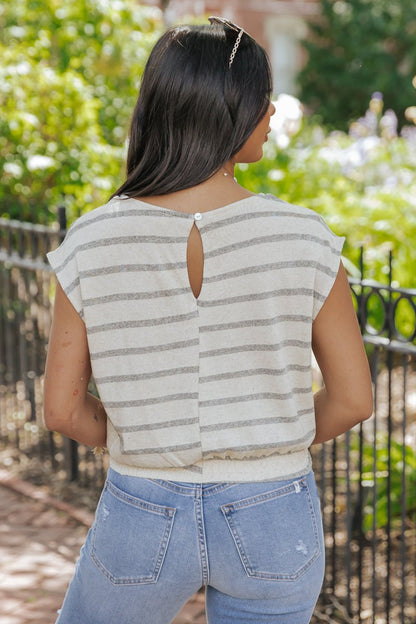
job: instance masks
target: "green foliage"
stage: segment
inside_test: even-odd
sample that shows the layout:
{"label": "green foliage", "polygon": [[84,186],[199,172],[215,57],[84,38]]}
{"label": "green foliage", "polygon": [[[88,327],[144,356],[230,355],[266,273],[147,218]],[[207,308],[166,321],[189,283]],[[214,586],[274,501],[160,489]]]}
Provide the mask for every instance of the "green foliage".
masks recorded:
{"label": "green foliage", "polygon": [[103,202],[122,181],[124,162],[123,145],[145,61],[161,27],[158,13],[152,9],[140,7],[135,0],[80,0],[62,3],[58,0],[14,0],[0,5],[0,104],[2,111],[0,122],[0,163],[2,171],[0,190],[0,214],[25,220],[48,221],[52,216],[48,211],[66,199],[71,218]]}
{"label": "green foliage", "polygon": [[387,107],[394,109],[402,122],[404,110],[416,100],[412,80],[416,73],[416,3],[412,0],[321,0],[321,10],[322,18],[310,24],[310,38],[303,42],[308,55],[308,62],[299,77],[300,99],[319,115],[324,123],[337,128],[345,129],[351,120],[358,117],[364,109],[372,93],[377,91],[383,93]]}
{"label": "green foliage", "polygon": [[[390,516],[393,523],[400,522],[403,510],[407,518],[416,514],[416,453],[415,449],[396,440],[391,440],[390,457],[390,471],[389,467],[389,452],[386,434],[381,434],[377,437],[376,452],[375,457],[371,443],[365,443],[363,450],[363,466],[362,481],[364,485],[368,487],[369,495],[364,506],[363,527],[364,532],[371,531],[374,525],[376,529],[386,527],[388,520],[388,495],[388,475],[390,474]],[[375,516],[374,513],[374,483],[375,485]],[[403,490],[403,481],[405,485],[405,494]]]}
{"label": "green foliage", "polygon": [[414,267],[416,263],[416,177],[414,166],[416,159],[416,142],[400,138],[364,137],[359,140],[341,132],[327,133],[320,127],[306,123],[301,131],[283,151],[270,141],[266,145],[265,156],[262,161],[249,167],[240,165],[238,175],[239,182],[254,192],[269,192],[288,202],[308,207],[320,213],[336,234],[347,236],[343,254],[357,266],[360,246],[364,245],[365,253],[366,276],[385,283],[388,270],[388,250],[393,250],[393,272],[396,284],[405,287],[415,287]]}
{"label": "green foliage", "polygon": [[[123,179],[125,154],[123,145],[146,57],[162,26],[152,8],[145,9],[132,0],[81,0],[71,3],[54,0],[15,0],[0,5],[0,165],[0,215],[40,222],[53,221],[57,204],[66,203],[70,221],[81,213],[103,203]],[[357,139],[341,132],[329,133],[316,125],[305,123],[303,129],[286,148],[280,149],[270,140],[264,161],[241,169],[238,176],[242,184],[256,192],[271,192],[289,202],[302,204],[322,214],[334,231],[347,236],[344,254],[356,264],[361,243],[366,247],[365,261],[370,269],[368,276],[382,281],[387,270],[388,248],[393,250],[395,279],[403,287],[414,286],[414,269],[416,257],[416,142],[399,138],[367,136]],[[356,112],[362,115],[368,99]]]}

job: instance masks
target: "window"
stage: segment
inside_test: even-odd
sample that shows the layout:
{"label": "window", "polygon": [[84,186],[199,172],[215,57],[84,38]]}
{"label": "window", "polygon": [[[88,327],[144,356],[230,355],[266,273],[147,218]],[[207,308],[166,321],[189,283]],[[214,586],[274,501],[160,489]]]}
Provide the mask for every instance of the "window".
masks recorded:
{"label": "window", "polygon": [[286,93],[292,95],[296,95],[296,83],[297,75],[302,66],[303,56],[303,51],[300,42],[306,35],[307,31],[307,27],[305,22],[301,18],[292,16],[282,16],[276,17],[268,18],[266,25],[266,33],[269,43],[270,57],[272,68],[274,87],[275,94]]}

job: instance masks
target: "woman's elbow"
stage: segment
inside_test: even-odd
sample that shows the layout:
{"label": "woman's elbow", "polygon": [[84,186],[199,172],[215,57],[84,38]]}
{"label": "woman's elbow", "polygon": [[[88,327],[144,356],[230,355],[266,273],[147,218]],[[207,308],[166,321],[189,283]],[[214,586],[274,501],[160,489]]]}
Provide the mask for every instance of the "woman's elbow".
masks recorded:
{"label": "woman's elbow", "polygon": [[364,395],[356,396],[350,396],[347,403],[346,408],[350,415],[351,420],[354,426],[369,419],[372,415],[374,406],[373,401],[373,395],[371,387]]}
{"label": "woman's elbow", "polygon": [[68,431],[68,426],[71,422],[72,419],[71,414],[66,414],[62,408],[58,407],[55,403],[51,403],[45,398],[43,409],[43,418],[44,424],[47,430],[56,432],[61,433],[66,435]]}
{"label": "woman's elbow", "polygon": [[60,425],[60,420],[54,410],[44,405],[43,412],[43,418],[44,424],[47,430],[52,431],[59,431]]}

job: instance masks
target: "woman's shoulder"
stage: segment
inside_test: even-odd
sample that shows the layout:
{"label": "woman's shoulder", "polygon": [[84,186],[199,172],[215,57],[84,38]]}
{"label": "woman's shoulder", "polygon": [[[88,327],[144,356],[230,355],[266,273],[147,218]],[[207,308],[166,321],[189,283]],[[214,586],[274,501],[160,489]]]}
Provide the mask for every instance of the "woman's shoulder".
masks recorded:
{"label": "woman's shoulder", "polygon": [[312,209],[296,204],[290,203],[270,193],[260,193],[256,195],[258,200],[265,207],[283,217],[289,217],[309,220],[319,223],[324,223],[322,216]]}
{"label": "woman's shoulder", "polygon": [[103,224],[107,224],[107,222],[116,217],[127,207],[124,197],[115,196],[105,203],[84,213],[74,221],[69,228],[66,237],[69,238],[73,236],[77,233],[85,235],[92,234],[96,236],[98,228]]}
{"label": "woman's shoulder", "polygon": [[333,232],[321,215],[312,209],[299,205],[290,203],[283,200],[272,194],[263,194],[261,193],[257,195],[259,201],[264,208],[272,212],[276,215],[284,219],[290,229],[302,234],[305,238],[309,236],[316,237],[327,241],[331,243],[337,239],[341,245],[345,238]]}

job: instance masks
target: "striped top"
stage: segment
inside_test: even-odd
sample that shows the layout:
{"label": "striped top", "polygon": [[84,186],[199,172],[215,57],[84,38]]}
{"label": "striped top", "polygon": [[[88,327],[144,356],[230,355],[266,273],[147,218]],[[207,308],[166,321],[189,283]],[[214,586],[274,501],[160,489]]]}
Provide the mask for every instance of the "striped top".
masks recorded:
{"label": "striped top", "polygon": [[[308,209],[291,205],[270,196],[255,195],[205,213],[187,214],[125,197],[113,198],[109,203],[84,215],[73,224],[60,248],[47,255],[62,287],[86,325],[94,380],[108,416],[107,442],[111,466],[121,474],[193,482],[252,481],[289,478],[306,474],[310,468],[309,447],[315,432],[313,397],[311,383],[311,325],[331,289],[337,273],[343,241],[329,230],[320,216]],[[189,234],[194,222],[200,231],[204,252],[203,286],[196,300],[189,284],[186,255]]]}

